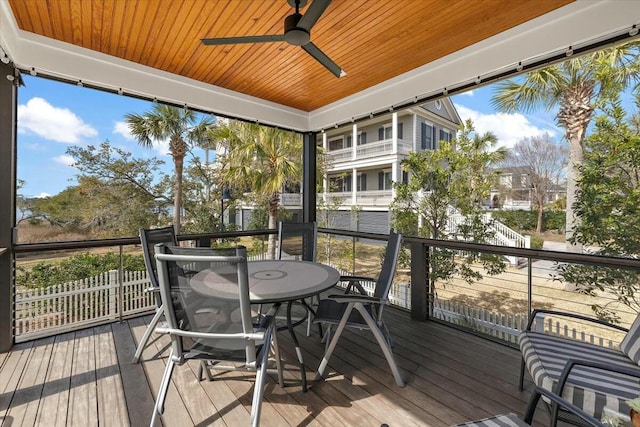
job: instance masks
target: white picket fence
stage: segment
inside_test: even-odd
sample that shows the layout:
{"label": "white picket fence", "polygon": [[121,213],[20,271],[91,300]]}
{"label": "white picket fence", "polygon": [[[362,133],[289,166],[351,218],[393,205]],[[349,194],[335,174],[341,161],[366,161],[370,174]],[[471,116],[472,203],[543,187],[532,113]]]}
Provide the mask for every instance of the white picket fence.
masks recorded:
{"label": "white picket fence", "polygon": [[[511,343],[517,343],[517,338],[520,332],[527,327],[527,314],[499,313],[446,300],[437,299],[434,304],[433,316],[438,319],[455,324],[468,327],[479,332],[492,336]],[[549,334],[560,336],[605,347],[616,348],[619,344],[610,339],[587,333],[568,323],[540,314],[534,324],[535,330]]]}
{"label": "white picket fence", "polygon": [[15,297],[16,314],[15,325],[16,342],[72,330],[83,327],[149,311],[155,306],[155,295],[145,291],[150,285],[146,271],[124,272],[121,287],[118,271],[113,270],[99,275],[81,280],[44,288],[17,290]]}
{"label": "white picket fence", "polygon": [[[121,286],[118,271],[113,270],[91,278],[45,288],[17,290],[15,300],[16,310],[15,331],[17,342],[60,333],[92,325],[147,312],[155,308],[155,295],[146,291],[150,285],[146,271],[124,272]],[[441,320],[473,329],[511,343],[516,343],[519,332],[526,327],[527,315],[495,312],[450,301],[437,299],[434,304],[432,316]],[[568,324],[553,318],[546,318],[536,322],[537,328],[543,328],[545,332],[607,347],[618,346],[612,340],[586,333]],[[407,309],[411,307],[410,285],[394,283],[389,296],[390,304]],[[374,281],[362,281],[361,285],[369,295],[373,295],[375,285]],[[262,255],[250,257],[255,260],[264,259]],[[349,275],[347,271],[339,271],[344,275]]]}

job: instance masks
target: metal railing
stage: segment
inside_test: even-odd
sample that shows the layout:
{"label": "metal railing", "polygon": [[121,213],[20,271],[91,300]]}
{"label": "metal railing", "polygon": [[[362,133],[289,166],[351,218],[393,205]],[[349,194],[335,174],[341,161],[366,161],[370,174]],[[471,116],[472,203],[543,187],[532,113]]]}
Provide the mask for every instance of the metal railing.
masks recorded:
{"label": "metal railing", "polygon": [[[589,315],[595,297],[607,304],[618,304],[617,311],[623,324],[630,324],[637,314],[604,292],[594,297],[587,296],[551,278],[560,263],[571,263],[640,271],[640,260],[509,247],[454,241],[433,240],[406,236],[404,242],[406,257],[411,262],[399,265],[389,301],[397,307],[409,310],[413,319],[445,321],[512,344],[535,307],[559,309]],[[68,256],[70,251],[111,248],[117,248],[120,258],[120,267],[96,277],[39,289],[16,289],[15,320],[16,342],[83,327],[118,320],[152,311],[155,305],[152,297],[144,292],[148,282],[145,273],[125,273],[121,262],[126,249],[129,254],[139,242],[139,238],[127,238],[73,242],[64,242],[15,245],[13,249],[19,266],[28,257]],[[320,228],[318,243],[318,261],[334,266],[344,273],[377,277],[386,235]],[[515,256],[528,261],[525,269],[510,267],[498,275],[486,275],[471,282],[456,278],[446,281],[431,281],[429,274],[429,256],[432,251],[445,248],[457,251]],[[551,316],[542,321],[547,332],[614,347],[621,337],[603,336],[596,330],[579,331],[582,325],[562,321]],[[276,230],[259,231],[180,235],[178,240],[196,242],[200,246],[210,245],[212,239],[256,237],[258,257],[266,252],[265,238]],[[374,283],[370,281],[363,286],[372,292]]]}

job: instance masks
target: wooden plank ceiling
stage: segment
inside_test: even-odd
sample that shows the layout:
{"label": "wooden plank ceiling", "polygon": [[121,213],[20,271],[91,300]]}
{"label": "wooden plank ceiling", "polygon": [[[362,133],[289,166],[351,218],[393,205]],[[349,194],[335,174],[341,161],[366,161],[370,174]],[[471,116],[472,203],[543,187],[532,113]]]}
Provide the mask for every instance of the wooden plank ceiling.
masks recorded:
{"label": "wooden plank ceiling", "polygon": [[226,46],[203,46],[200,38],[226,37],[246,35],[282,34],[284,18],[294,11],[285,0],[8,0],[20,29],[221,87],[306,111],[311,111],[435,60],[567,4],[574,0],[337,0],[332,2],[311,31],[311,41],[347,72],[347,76],[338,79],[299,47],[280,42]]}

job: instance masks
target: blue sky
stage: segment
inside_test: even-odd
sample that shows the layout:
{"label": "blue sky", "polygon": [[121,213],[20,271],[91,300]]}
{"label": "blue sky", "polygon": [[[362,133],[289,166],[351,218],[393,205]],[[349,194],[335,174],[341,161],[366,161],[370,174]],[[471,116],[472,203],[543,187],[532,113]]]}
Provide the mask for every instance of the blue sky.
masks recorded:
{"label": "blue sky", "polygon": [[[167,142],[157,143],[153,149],[140,147],[128,132],[123,118],[126,113],[143,113],[151,109],[153,104],[149,102],[31,76],[24,75],[26,87],[19,88],[18,111],[18,178],[27,181],[20,193],[28,197],[53,195],[73,184],[76,171],[71,165],[71,158],[64,153],[72,145],[97,145],[108,139],[112,145],[129,151],[136,157],[148,158],[156,156],[163,160],[168,174],[172,169],[171,159],[167,154]],[[553,113],[541,111],[531,114],[499,114],[494,112],[490,104],[493,88],[486,86],[452,98],[462,119],[471,118],[478,132],[492,131],[496,134],[501,145],[511,146],[520,139],[549,132],[556,141],[561,141],[562,131],[554,125]]]}

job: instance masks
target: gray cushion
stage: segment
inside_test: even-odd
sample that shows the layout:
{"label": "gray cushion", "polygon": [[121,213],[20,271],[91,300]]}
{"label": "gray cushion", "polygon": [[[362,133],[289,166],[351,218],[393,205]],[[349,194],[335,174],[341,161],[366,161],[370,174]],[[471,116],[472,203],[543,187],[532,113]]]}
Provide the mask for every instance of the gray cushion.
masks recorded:
{"label": "gray cushion", "polygon": [[458,424],[453,427],[529,427],[529,425],[519,418],[513,413],[503,414],[479,420]]}
{"label": "gray cushion", "polygon": [[[621,351],[536,332],[523,332],[519,338],[521,351],[527,367],[536,385],[552,392],[568,359],[596,361],[638,370],[638,366]],[[599,420],[605,406],[622,413],[628,413],[629,409],[624,401],[637,397],[640,393],[640,386],[637,378],[592,368],[574,367],[562,393],[563,397]]]}
{"label": "gray cushion", "polygon": [[620,344],[620,349],[632,360],[637,364],[640,365],[640,316],[638,316],[630,328],[623,340]]}

